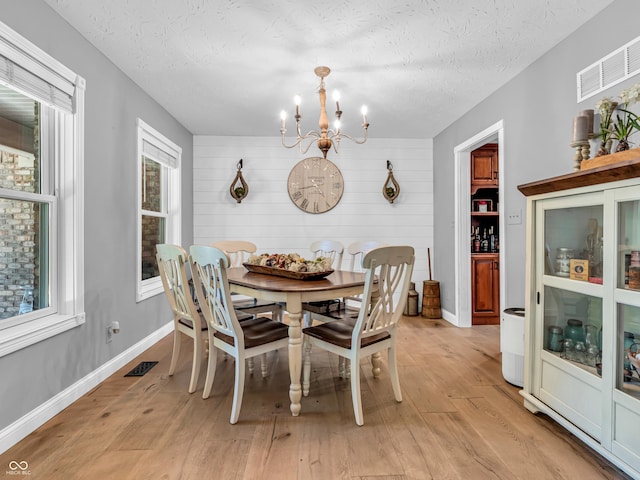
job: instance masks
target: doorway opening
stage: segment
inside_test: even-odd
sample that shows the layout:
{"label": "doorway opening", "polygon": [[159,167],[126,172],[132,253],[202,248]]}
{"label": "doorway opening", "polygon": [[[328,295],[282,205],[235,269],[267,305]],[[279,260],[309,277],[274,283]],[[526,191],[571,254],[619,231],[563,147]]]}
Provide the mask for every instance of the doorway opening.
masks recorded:
{"label": "doorway opening", "polygon": [[[498,158],[498,184],[497,205],[493,206],[498,218],[498,229],[501,239],[505,239],[504,202],[504,135],[503,122],[500,121],[464,142],[454,148],[455,174],[455,230],[456,248],[455,263],[456,275],[455,282],[456,294],[455,301],[456,309],[455,324],[460,327],[469,327],[473,326],[472,285],[472,242],[470,233],[472,224],[471,163],[471,152],[484,145],[492,143],[497,144]],[[499,242],[498,265],[492,268],[497,268],[500,281],[499,292],[499,303],[498,312],[502,312],[505,295],[505,287],[507,280],[504,264],[505,252],[508,247],[503,240]]]}

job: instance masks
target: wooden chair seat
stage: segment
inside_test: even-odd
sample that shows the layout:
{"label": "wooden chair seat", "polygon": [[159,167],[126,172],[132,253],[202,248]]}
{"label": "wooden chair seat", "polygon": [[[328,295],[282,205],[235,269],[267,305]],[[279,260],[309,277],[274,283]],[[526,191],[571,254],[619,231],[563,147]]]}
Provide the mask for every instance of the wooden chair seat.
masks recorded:
{"label": "wooden chair seat", "polygon": [[[188,319],[180,318],[178,321],[180,324],[186,326],[187,328],[194,329],[194,325],[192,320]],[[201,314],[201,319],[200,330],[204,332],[208,329],[206,321],[202,315]]]}
{"label": "wooden chair seat", "polygon": [[240,312],[245,311],[257,309],[261,311],[257,313],[267,312],[271,312],[274,307],[274,302],[259,300],[254,298],[240,299],[234,299],[234,308]]}
{"label": "wooden chair seat", "polygon": [[[263,345],[281,339],[288,338],[288,326],[282,323],[265,317],[256,317],[242,322],[242,331],[244,339],[245,348],[251,348]],[[220,332],[215,332],[214,336],[231,346],[235,346],[235,341],[233,337]]]}
{"label": "wooden chair seat", "polygon": [[340,299],[336,299],[326,302],[327,303],[315,302],[305,303],[303,306],[304,310],[314,315],[313,318],[320,319],[326,321],[356,319],[359,314],[359,308],[350,306]]}
{"label": "wooden chair seat", "polygon": [[[252,315],[239,312],[237,314],[238,321],[242,322],[256,318]],[[178,322],[188,328],[192,329],[194,328],[193,321],[187,318],[179,318]],[[198,311],[200,315],[200,327],[201,331],[205,332],[208,328],[206,320],[198,307]]]}
{"label": "wooden chair seat", "polygon": [[[355,326],[355,322],[344,321],[346,322],[329,322],[304,329],[305,334],[327,342],[345,349],[351,349],[353,331]],[[367,347],[376,343],[390,338],[390,334],[386,331],[376,335],[365,337],[360,339],[360,348]]]}

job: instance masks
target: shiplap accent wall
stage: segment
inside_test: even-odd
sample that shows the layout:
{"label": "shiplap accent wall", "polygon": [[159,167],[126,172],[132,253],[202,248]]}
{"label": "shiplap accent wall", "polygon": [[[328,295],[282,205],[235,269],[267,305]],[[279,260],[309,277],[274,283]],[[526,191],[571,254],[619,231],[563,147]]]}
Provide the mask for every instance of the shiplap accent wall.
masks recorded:
{"label": "shiplap accent wall", "polygon": [[[302,158],[322,155],[315,145],[304,156],[296,149],[284,149],[278,137],[238,137],[194,136],[194,243],[206,244],[225,239],[242,239],[254,242],[260,252],[308,254],[311,242],[324,238],[338,240],[346,246],[355,241],[376,240],[390,244],[409,244],[416,249],[416,263],[413,278],[420,293],[423,280],[428,279],[427,248],[431,248],[433,263],[433,157],[431,140],[405,139],[369,139],[364,145],[356,145],[347,140],[343,141],[338,154],[332,151],[327,156],[342,172],[345,184],[343,197],[335,208],[323,214],[309,214],[298,209],[289,198],[287,191],[287,178],[292,167]],[[229,188],[236,175],[238,162],[242,157],[244,166],[242,171],[249,188],[249,195],[239,204],[230,196]],[[391,160],[395,177],[401,188],[400,196],[391,205],[381,194],[387,175],[386,160]],[[343,267],[348,268],[347,255]]]}

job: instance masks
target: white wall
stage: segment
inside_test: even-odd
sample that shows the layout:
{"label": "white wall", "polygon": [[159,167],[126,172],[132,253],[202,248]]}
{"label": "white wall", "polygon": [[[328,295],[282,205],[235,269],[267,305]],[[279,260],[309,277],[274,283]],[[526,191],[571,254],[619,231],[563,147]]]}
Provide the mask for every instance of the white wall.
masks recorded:
{"label": "white wall", "polygon": [[[312,241],[327,238],[341,241],[345,246],[357,240],[376,240],[391,244],[409,244],[416,249],[416,265],[413,278],[420,292],[422,280],[428,279],[427,248],[433,249],[433,203],[432,140],[402,139],[369,139],[364,145],[356,145],[347,140],[343,141],[339,153],[329,152],[327,158],[336,164],[343,174],[345,185],[343,197],[334,209],[323,214],[311,214],[300,211],[291,201],[287,192],[287,178],[292,167],[303,158],[322,155],[315,145],[304,156],[296,149],[284,149],[278,137],[228,137],[194,136],[194,242],[201,245],[224,239],[242,239],[251,241],[258,245],[259,252],[295,252],[305,255]],[[248,196],[239,204],[229,195],[229,187],[236,174],[236,165],[242,157],[244,165],[243,176],[250,187]],[[400,196],[391,204],[382,197],[382,188],[387,178],[386,160],[391,160],[395,177],[401,188]],[[345,268],[349,265],[345,256]]]}

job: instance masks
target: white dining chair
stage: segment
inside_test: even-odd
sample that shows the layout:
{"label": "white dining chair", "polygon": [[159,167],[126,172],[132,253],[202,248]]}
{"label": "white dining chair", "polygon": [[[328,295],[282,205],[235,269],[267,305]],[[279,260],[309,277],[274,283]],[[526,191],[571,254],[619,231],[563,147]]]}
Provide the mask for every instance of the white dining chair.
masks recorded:
{"label": "white dining chair", "polygon": [[188,254],[180,245],[158,244],[156,248],[156,258],[165,294],[173,314],[174,326],[174,333],[173,350],[169,370],[170,377],[174,374],[177,364],[181,347],[181,335],[185,335],[193,339],[193,356],[191,377],[188,392],[193,393],[196,389],[203,357],[206,353],[207,323],[198,310],[194,302],[189,283],[188,262]]}
{"label": "white dining chair", "polygon": [[[228,255],[220,249],[207,246],[191,246],[189,260],[194,275],[193,279],[199,304],[209,326],[208,333],[210,352],[203,395],[205,399],[209,397],[214,381],[217,363],[217,355],[213,347],[219,349],[235,359],[235,375],[234,392],[230,423],[235,424],[238,420],[243,398],[245,378],[245,360],[288,346],[288,326],[278,321],[264,316],[239,322],[233,304],[226,271],[230,265]],[[263,363],[262,376],[267,376],[267,370]]]}
{"label": "white dining chair", "polygon": [[[362,301],[362,297],[357,295],[331,301],[319,306],[312,303],[303,305],[303,312],[305,315],[305,326],[311,326],[314,321],[324,322],[335,321],[352,321],[358,317]],[[384,243],[372,240],[367,241],[357,241],[350,244],[347,248],[347,252],[349,256],[349,270],[353,272],[363,272],[362,263],[363,258],[366,253],[374,248],[386,246]],[[348,378],[349,374],[348,360],[340,356],[338,369],[341,378]],[[306,345],[309,350],[311,345]]]}
{"label": "white dining chair", "polygon": [[[233,300],[234,308],[239,312],[247,314],[256,315],[262,313],[270,313],[273,319],[283,321],[283,307],[279,304],[275,302],[264,301],[240,295],[233,294]],[[211,246],[219,249],[225,252],[229,259],[231,267],[242,267],[243,263],[247,260],[249,256],[257,251],[257,246],[252,242],[241,240],[225,240],[212,243]]]}
{"label": "white dining chair", "polygon": [[335,269],[340,270],[342,266],[344,247],[340,241],[324,239],[326,240],[321,240],[315,241],[310,245],[310,250],[313,254],[313,258],[323,257],[331,259],[332,267]]}
{"label": "white dining chair", "polygon": [[[360,386],[360,360],[378,352],[387,350],[389,372],[396,401],[401,402],[402,397],[397,368],[396,351],[397,327],[405,306],[415,260],[413,246],[388,246],[374,249],[365,254],[362,264],[366,277],[363,297],[363,305],[370,305],[370,308],[361,308],[356,321],[330,322],[308,327],[303,329],[303,342],[324,349],[350,361],[351,392],[355,420],[358,425],[364,425]],[[309,395],[311,357],[309,348],[303,348],[304,353],[303,396]],[[380,360],[372,356],[373,375],[377,376]]]}
{"label": "white dining chair", "polygon": [[[326,302],[321,305],[315,305],[315,302],[307,305],[303,305],[303,310],[306,310],[305,318],[306,326],[310,326],[311,322],[315,320],[323,322],[353,318],[358,317],[361,300],[361,296],[350,296],[339,300]],[[349,271],[362,272],[362,258],[369,250],[386,245],[376,241],[359,241],[351,244],[347,247],[347,252],[349,256]]]}
{"label": "white dining chair", "polygon": [[[338,241],[325,239],[316,241],[311,244],[310,250],[313,254],[314,259],[321,257],[330,258],[333,270],[340,270],[342,266],[344,247],[342,243]],[[323,301],[307,302],[302,304],[302,309],[304,317],[304,326],[310,326],[312,321],[312,314],[315,312],[320,314],[327,313],[332,309],[338,309],[341,299],[332,299]]]}

